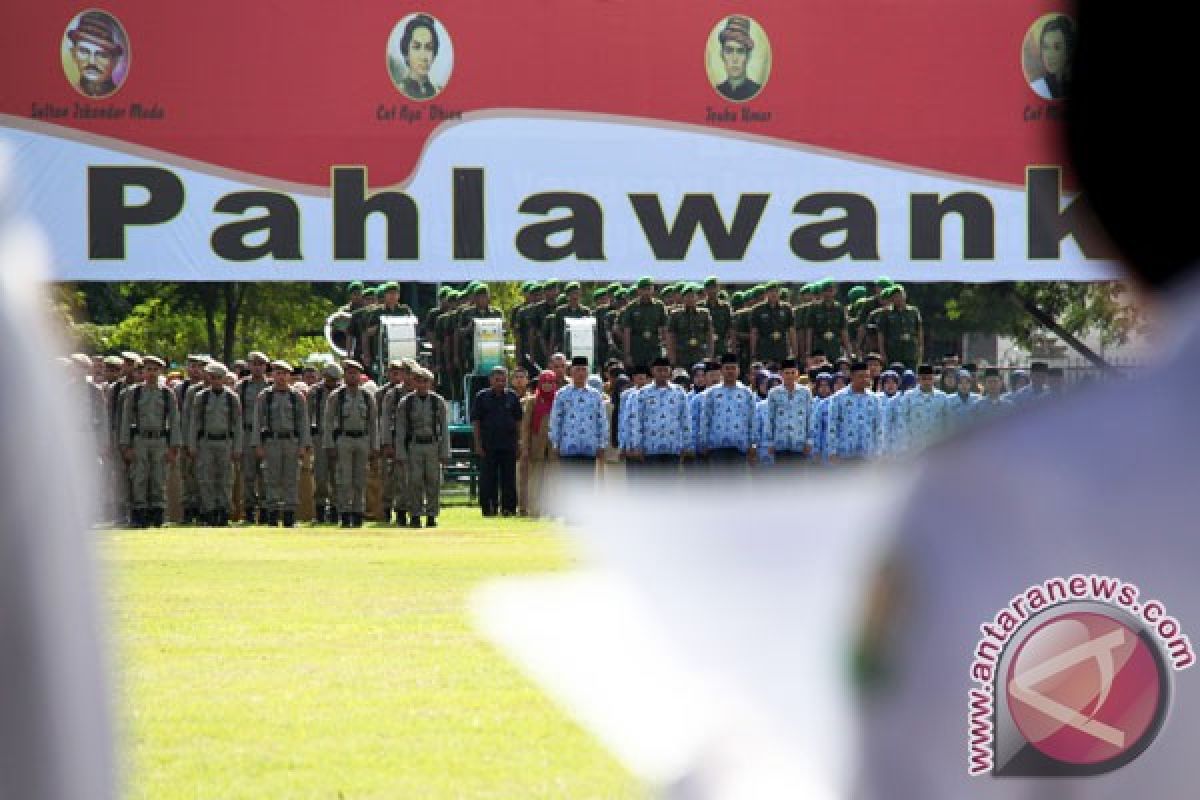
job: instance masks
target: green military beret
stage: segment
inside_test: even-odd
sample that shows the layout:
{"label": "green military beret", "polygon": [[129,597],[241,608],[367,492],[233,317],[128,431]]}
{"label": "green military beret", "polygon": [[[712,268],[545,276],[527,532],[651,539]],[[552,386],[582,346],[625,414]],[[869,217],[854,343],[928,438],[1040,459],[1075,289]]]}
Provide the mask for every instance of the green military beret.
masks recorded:
{"label": "green military beret", "polygon": [[883,298],[889,298],[896,293],[896,287],[889,285],[880,292],[880,296]]}
{"label": "green military beret", "polygon": [[626,300],[633,294],[633,290],[629,287],[622,287],[618,290],[617,294],[620,298]]}
{"label": "green military beret", "polygon": [[527,280],[520,284],[520,289],[523,294],[530,294],[533,289],[533,282]]}
{"label": "green military beret", "polygon": [[780,289],[780,299],[786,300],[790,298],[790,290],[787,286]]}
{"label": "green military beret", "polygon": [[707,288],[718,285],[718,278],[715,276],[709,276],[704,279],[703,284],[703,288]]}
{"label": "green military beret", "polygon": [[681,294],[686,295],[691,294],[695,294],[701,290],[701,288],[695,284],[691,283],[687,283],[681,287]]}
{"label": "green military beret", "polygon": [[867,296],[868,292],[867,288],[861,285],[856,285],[849,290],[847,296],[850,301],[856,301]]}
{"label": "green military beret", "polygon": [[463,291],[468,295],[473,295],[477,289],[479,285],[479,281],[471,281],[465,286]]}
{"label": "green military beret", "polygon": [[437,298],[441,299],[449,297],[454,290],[448,286],[444,285],[439,288],[437,294]]}
{"label": "green military beret", "polygon": [[724,301],[729,301],[729,294],[725,289],[721,289],[718,293],[718,299]]}
{"label": "green military beret", "polygon": [[594,298],[598,298],[606,296],[609,294],[609,288],[606,286],[599,286],[593,290],[592,294]]}
{"label": "green military beret", "polygon": [[906,289],[902,284],[898,283],[894,283],[891,288],[893,289],[893,293],[906,293]]}
{"label": "green military beret", "polygon": [[581,284],[577,281],[571,281],[565,285],[564,290],[566,292],[581,290]]}
{"label": "green military beret", "polygon": [[765,290],[777,290],[781,288],[781,283],[777,280],[770,280],[763,285]]}
{"label": "green military beret", "polygon": [[542,284],[543,289],[552,289],[561,287],[561,281],[557,279],[552,278],[544,281]]}
{"label": "green military beret", "polygon": [[751,299],[755,299],[760,298],[765,294],[766,290],[765,286],[761,285],[757,285],[750,290],[749,295]]}
{"label": "green military beret", "polygon": [[378,287],[367,287],[362,290],[362,294],[366,296],[377,296],[378,292]]}
{"label": "green military beret", "polygon": [[348,292],[360,292],[364,290],[364,284],[360,281],[353,281],[348,284],[346,288]]}
{"label": "green military beret", "polygon": [[480,294],[490,294],[490,290],[487,284],[483,282],[477,282],[477,284],[473,294],[477,295]]}
{"label": "green military beret", "polygon": [[732,302],[736,304],[740,304],[744,302],[745,296],[745,292],[739,290],[734,292],[732,296]]}
{"label": "green military beret", "polygon": [[615,293],[619,290],[623,288],[619,282],[613,282],[608,285],[607,289],[611,293]]}
{"label": "green military beret", "polygon": [[885,276],[880,276],[875,279],[874,283],[877,288],[887,288],[895,283],[889,278]]}
{"label": "green military beret", "polygon": [[378,292],[382,293],[390,291],[399,291],[399,286],[397,282],[393,281],[390,281],[382,284],[378,287]]}
{"label": "green military beret", "polygon": [[649,288],[653,288],[654,282],[652,277],[644,276],[637,280],[635,285],[637,289]]}
{"label": "green military beret", "polygon": [[556,306],[564,306],[568,303],[568,299],[565,292],[556,297]]}

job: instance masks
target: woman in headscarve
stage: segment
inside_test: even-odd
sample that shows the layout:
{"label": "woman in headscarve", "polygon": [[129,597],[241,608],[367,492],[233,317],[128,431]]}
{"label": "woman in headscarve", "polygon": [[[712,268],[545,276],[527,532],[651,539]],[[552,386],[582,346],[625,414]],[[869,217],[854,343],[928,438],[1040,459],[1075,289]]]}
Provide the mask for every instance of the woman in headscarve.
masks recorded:
{"label": "woman in headscarve", "polygon": [[755,376],[755,388],[758,398],[755,409],[755,429],[754,433],[758,456],[757,462],[759,466],[773,466],[775,462],[774,456],[769,454],[772,444],[768,438],[770,412],[767,397],[771,389],[783,383],[780,375],[767,372],[762,372]]}
{"label": "woman in headscarve", "polygon": [[820,372],[813,380],[814,392],[812,428],[813,432],[812,437],[814,441],[813,456],[814,462],[821,464],[828,463],[828,441],[829,401],[833,388],[833,376],[827,372]]}
{"label": "woman in headscarve", "polygon": [[545,482],[547,466],[553,455],[548,436],[549,420],[558,386],[557,374],[550,370],[544,370],[539,374],[535,391],[521,401],[523,413],[520,430],[520,456],[527,485],[523,487],[521,493],[526,513],[530,516],[540,516],[542,511],[541,497]]}

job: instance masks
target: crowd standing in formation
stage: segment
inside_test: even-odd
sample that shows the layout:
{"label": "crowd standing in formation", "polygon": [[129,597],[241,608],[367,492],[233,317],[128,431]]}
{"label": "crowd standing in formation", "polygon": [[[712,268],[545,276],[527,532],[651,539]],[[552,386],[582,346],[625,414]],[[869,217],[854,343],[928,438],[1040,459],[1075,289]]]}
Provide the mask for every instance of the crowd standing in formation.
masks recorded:
{"label": "crowd standing in formation", "polygon": [[[525,283],[526,302],[510,313],[518,367],[497,367],[469,405],[484,515],[541,514],[549,471],[621,470],[629,476],[703,467],[814,466],[906,457],[970,423],[1062,390],[1062,372],[1036,362],[1028,373],[1015,369],[1007,386],[996,368],[980,370],[946,355],[939,366],[918,363],[924,346],[920,313],[906,302],[904,288],[884,278],[849,291],[850,305],[839,304],[836,285],[826,280],[803,287],[807,302],[793,308],[775,282],[734,293],[730,303],[715,278],[656,290],[649,277],[631,287],[603,286],[595,290],[596,309],[582,305],[579,283]],[[501,316],[483,283],[460,290],[444,287],[423,325],[432,347],[433,372],[410,359],[391,361],[377,381],[358,359],[298,367],[256,351],[230,368],[206,356],[188,356],[185,374],[165,378],[163,358],[129,352],[104,358],[72,355],[90,401],[91,423],[112,498],[106,516],[114,523],[143,527],[164,525],[169,474],[179,477],[183,523],[225,526],[232,521],[294,527],[299,506],[310,507],[313,521],[358,528],[367,516],[408,527],[436,526],[443,467],[451,461],[449,397],[465,392],[462,378],[474,369],[471,319]],[[350,347],[368,360],[381,315],[409,313],[394,282],[370,289],[350,284]],[[597,365],[563,353],[565,318],[595,315]],[[368,484],[378,483],[378,507],[368,509]]]}

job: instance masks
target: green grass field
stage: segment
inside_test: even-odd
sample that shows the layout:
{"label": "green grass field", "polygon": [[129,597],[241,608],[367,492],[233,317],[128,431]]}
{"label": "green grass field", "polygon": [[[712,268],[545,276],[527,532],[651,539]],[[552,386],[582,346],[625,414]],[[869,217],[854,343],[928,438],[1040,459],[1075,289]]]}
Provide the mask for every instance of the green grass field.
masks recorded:
{"label": "green grass field", "polygon": [[203,798],[273,800],[285,798],[613,798],[642,796],[640,785],[473,629],[465,611],[469,590],[490,577],[562,570],[571,561],[564,542],[550,525],[524,520],[484,521],[475,510],[446,510],[437,531],[366,528],[348,533],[328,528],[128,531],[102,533],[101,553],[108,567],[117,649],[119,702],[128,798]]}

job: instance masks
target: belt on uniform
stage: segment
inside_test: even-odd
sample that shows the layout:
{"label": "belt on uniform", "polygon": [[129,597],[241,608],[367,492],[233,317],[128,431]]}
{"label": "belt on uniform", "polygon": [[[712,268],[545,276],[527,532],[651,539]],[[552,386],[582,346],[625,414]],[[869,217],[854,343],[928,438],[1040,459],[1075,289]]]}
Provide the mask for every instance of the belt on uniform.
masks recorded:
{"label": "belt on uniform", "polygon": [[692,347],[698,346],[699,342],[699,340],[695,338],[692,338],[688,340],[688,345]]}
{"label": "belt on uniform", "polygon": [[437,438],[433,436],[424,436],[414,435],[412,438],[412,442],[419,444],[431,444],[437,441]]}
{"label": "belt on uniform", "polygon": [[363,431],[344,431],[339,435],[346,436],[352,438],[361,438],[365,436],[367,432]]}
{"label": "belt on uniform", "polygon": [[233,438],[231,434],[206,434],[204,438],[209,441],[222,441],[227,440]]}
{"label": "belt on uniform", "polygon": [[782,336],[781,332],[776,331],[771,333],[771,339],[776,340],[781,340]]}
{"label": "belt on uniform", "polygon": [[265,432],[260,436],[264,440],[269,440],[273,439],[282,440],[290,440],[296,437],[291,433],[281,433]]}
{"label": "belt on uniform", "polygon": [[823,334],[823,338],[828,341],[834,341],[835,335],[832,331],[828,331]]}
{"label": "belt on uniform", "polygon": [[141,438],[148,439],[156,439],[165,438],[170,434],[167,432],[138,431],[136,435]]}

